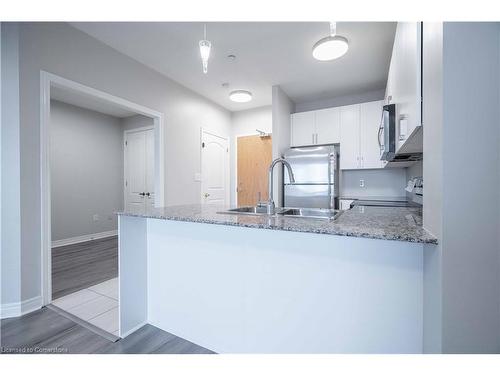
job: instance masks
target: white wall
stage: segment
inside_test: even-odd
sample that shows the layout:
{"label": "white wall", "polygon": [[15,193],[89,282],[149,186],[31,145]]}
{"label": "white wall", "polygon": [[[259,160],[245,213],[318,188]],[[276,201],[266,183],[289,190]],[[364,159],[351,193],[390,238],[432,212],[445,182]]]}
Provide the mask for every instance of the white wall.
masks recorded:
{"label": "white wall", "polygon": [[[406,172],[404,168],[392,168],[394,169],[364,170],[341,171],[340,182],[340,197],[346,197],[405,197],[406,176]],[[360,187],[360,179],[364,180],[364,187]]]}
{"label": "white wall", "polygon": [[500,179],[499,170],[498,126],[500,117],[499,103],[500,49],[499,23],[444,23],[443,34],[443,204],[443,246],[443,352],[500,352],[500,269],[499,265],[500,247],[498,236],[500,221],[498,208]]}
{"label": "white wall", "polygon": [[10,23],[1,23],[1,42],[1,76],[2,92],[1,105],[2,109],[1,118],[1,171],[2,175],[1,198],[1,223],[2,227],[1,248],[1,305],[19,302],[21,291],[21,282],[20,278],[21,266],[20,258],[21,240],[20,186],[19,121],[19,90],[18,51],[18,28],[16,24]]}
{"label": "white wall", "polygon": [[384,100],[385,89],[377,90],[366,92],[360,94],[356,94],[330,98],[307,102],[295,102],[295,112],[300,112],[335,107],[361,103],[380,100]]}
{"label": "white wall", "polygon": [[20,198],[19,194],[20,178],[19,131],[19,114],[18,91],[19,82],[18,61],[18,29],[16,24],[2,23],[2,65],[1,69],[2,83],[2,119],[1,133],[2,143],[1,147],[2,173],[1,205],[2,227],[1,250],[1,272],[4,280],[9,280],[9,284],[2,281],[1,290],[2,305],[18,301],[21,292],[20,277],[20,240]]}
{"label": "white wall", "polygon": [[[40,295],[41,266],[40,181],[40,70],[46,71],[162,112],[165,116],[165,152],[166,156],[165,177],[165,198],[167,204],[200,202],[200,183],[194,181],[194,174],[200,171],[200,128],[205,127],[226,136],[230,136],[230,113],[212,102],[111,48],[82,32],[64,23],[19,23],[20,113],[20,147],[17,151],[20,156],[21,238],[21,269],[22,301]],[[7,211],[8,216],[14,218],[15,211]],[[16,92],[11,90],[8,96],[16,97]]]}
{"label": "white wall", "polygon": [[[123,129],[120,119],[118,118],[56,101],[51,101],[50,141],[51,145],[50,165],[51,171],[51,225],[53,241],[103,232],[117,230],[117,219],[115,212],[123,208]],[[93,221],[93,215],[98,215],[98,221]]]}
{"label": "white wall", "polygon": [[[273,138],[272,151],[273,159],[281,157],[286,150],[290,147],[290,142],[291,120],[290,114],[295,112],[295,105],[292,101],[278,85],[272,87],[272,128]],[[282,165],[279,165],[274,172],[274,200],[277,206],[282,206]]]}
{"label": "white wall", "polygon": [[231,145],[230,143],[231,162],[230,160],[231,167],[230,180],[231,198],[230,200],[232,205],[237,206],[237,195],[236,191],[237,185],[237,137],[245,135],[257,135],[256,128],[267,133],[272,133],[272,106],[266,106],[257,108],[243,111],[234,112],[231,118],[232,122]]}
{"label": "white wall", "polygon": [[498,233],[500,227],[499,206],[499,141],[498,137],[500,64],[500,32],[498,23],[445,23],[432,25],[424,24],[424,59],[424,162],[424,226],[438,237],[440,246],[429,252],[425,260],[424,285],[425,289],[424,330],[424,348],[428,351],[441,351],[447,353],[500,353],[500,243]]}

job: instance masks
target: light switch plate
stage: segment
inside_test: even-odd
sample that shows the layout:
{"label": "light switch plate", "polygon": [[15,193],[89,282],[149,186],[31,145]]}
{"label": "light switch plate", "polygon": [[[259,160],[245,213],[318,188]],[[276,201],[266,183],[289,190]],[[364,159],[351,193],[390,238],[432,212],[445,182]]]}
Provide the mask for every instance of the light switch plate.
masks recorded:
{"label": "light switch plate", "polygon": [[364,179],[360,179],[360,185],[358,186],[362,187],[365,187],[365,183]]}

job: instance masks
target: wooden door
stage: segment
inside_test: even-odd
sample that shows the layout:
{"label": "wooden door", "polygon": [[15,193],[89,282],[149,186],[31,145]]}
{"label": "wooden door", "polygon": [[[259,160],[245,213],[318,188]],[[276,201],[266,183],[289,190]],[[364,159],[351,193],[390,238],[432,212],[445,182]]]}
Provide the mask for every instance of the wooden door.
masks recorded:
{"label": "wooden door", "polygon": [[253,206],[257,204],[258,200],[264,201],[268,199],[268,169],[272,160],[272,141],[271,136],[265,137],[256,136],[246,136],[237,138],[237,202],[238,206]]}

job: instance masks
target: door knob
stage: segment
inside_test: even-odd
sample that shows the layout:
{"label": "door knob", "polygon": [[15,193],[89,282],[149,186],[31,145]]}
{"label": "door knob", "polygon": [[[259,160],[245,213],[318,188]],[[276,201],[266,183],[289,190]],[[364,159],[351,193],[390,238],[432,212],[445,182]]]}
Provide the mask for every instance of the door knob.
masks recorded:
{"label": "door knob", "polygon": [[141,196],[143,196],[147,195],[143,192],[138,194]]}
{"label": "door knob", "polygon": [[206,198],[210,196],[210,194],[208,193],[204,193],[204,197]]}
{"label": "door knob", "polygon": [[151,194],[149,193],[151,192],[147,192],[145,195],[148,197],[150,197]]}

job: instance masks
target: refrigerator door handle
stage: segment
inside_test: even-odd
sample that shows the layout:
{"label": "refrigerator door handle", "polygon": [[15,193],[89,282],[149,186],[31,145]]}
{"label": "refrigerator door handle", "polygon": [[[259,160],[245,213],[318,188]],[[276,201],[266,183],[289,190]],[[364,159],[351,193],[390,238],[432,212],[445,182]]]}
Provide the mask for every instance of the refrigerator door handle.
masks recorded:
{"label": "refrigerator door handle", "polygon": [[336,167],[335,164],[335,153],[330,153],[329,155],[328,168],[328,180],[329,184],[328,185],[329,207],[330,209],[334,208],[334,191],[332,191],[332,184],[335,183],[334,178],[334,172]]}

